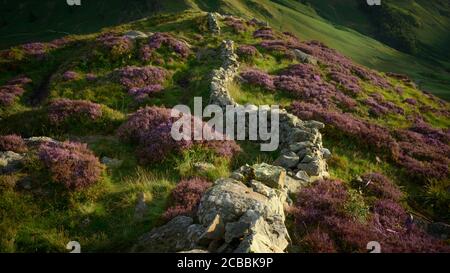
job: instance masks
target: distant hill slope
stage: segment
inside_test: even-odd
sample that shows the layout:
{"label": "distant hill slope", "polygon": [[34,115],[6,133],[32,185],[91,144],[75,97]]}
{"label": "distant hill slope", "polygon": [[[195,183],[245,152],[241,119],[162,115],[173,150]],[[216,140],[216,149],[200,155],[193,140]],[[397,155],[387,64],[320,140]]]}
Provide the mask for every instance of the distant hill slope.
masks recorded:
{"label": "distant hill slope", "polygon": [[420,87],[448,100],[450,96],[450,64],[447,52],[448,37],[446,37],[448,20],[445,5],[438,1],[409,1],[396,1],[396,6],[415,14],[421,19],[422,26],[414,30],[420,42],[418,56],[407,55],[370,37],[374,30],[371,22],[357,6],[355,0],[331,1],[257,0],[174,0],[162,1],[158,0],[104,1],[82,1],[82,7],[68,7],[64,0],[50,4],[54,1],[38,2],[27,0],[20,4],[1,1],[0,18],[0,48],[18,43],[35,40],[49,40],[67,33],[86,33],[98,31],[100,28],[140,18],[151,14],[173,12],[189,9],[216,11],[234,14],[247,18],[256,17],[267,22],[278,30],[291,31],[303,39],[312,39],[319,40],[351,57],[355,61],[375,69],[407,74],[419,83]]}

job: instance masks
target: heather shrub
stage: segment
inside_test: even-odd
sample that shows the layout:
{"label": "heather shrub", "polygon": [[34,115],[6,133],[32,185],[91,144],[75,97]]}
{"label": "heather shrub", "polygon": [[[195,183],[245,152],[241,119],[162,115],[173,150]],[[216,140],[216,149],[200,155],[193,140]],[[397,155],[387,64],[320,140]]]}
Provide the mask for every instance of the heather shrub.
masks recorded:
{"label": "heather shrub", "polygon": [[[233,141],[229,141],[183,140],[177,141],[172,138],[171,133],[172,124],[179,118],[171,116],[171,109],[156,107],[146,107],[140,109],[129,118],[118,130],[118,135],[122,140],[133,143],[138,146],[137,150],[137,154],[142,163],[152,163],[164,160],[170,153],[177,153],[190,148],[194,145],[199,145],[211,149],[217,154],[226,157],[230,157],[239,151],[239,146]],[[191,117],[191,122],[200,122],[205,125],[203,122]],[[193,140],[194,126],[191,126],[191,138]]]}
{"label": "heather shrub", "polygon": [[403,198],[403,194],[401,190],[391,181],[383,175],[379,173],[370,173],[362,176],[361,179],[362,179],[357,186],[362,190],[365,195],[383,199],[387,199],[395,201],[399,201]]}
{"label": "heather shrub", "polygon": [[396,149],[396,144],[394,138],[392,137],[387,129],[378,125],[369,123],[352,116],[351,114],[328,110],[309,103],[295,102],[291,105],[291,111],[299,117],[307,120],[312,119],[321,121],[332,126],[336,129],[344,134],[361,140],[376,148],[381,148],[388,150]]}
{"label": "heather shrub", "polygon": [[337,252],[333,241],[328,234],[320,230],[320,228],[318,228],[314,230],[309,232],[302,238],[301,245],[303,246],[303,250],[306,252],[311,253],[335,253]]}
{"label": "heather shrub", "polygon": [[249,45],[242,45],[238,47],[236,51],[239,57],[246,62],[250,62],[254,57],[258,56],[259,53],[256,47]]}
{"label": "heather shrub", "polygon": [[180,215],[191,216],[191,217],[195,216],[198,205],[202,196],[205,192],[212,184],[204,179],[198,178],[191,178],[193,179],[184,180],[180,181],[172,192],[172,196],[173,204],[167,209],[163,215],[164,220],[169,220],[175,217]]}
{"label": "heather shrub", "polygon": [[228,26],[232,28],[234,32],[238,34],[244,32],[247,28],[246,22],[243,20],[242,19],[229,16],[224,19],[224,23]]}
{"label": "heather shrub", "polygon": [[164,47],[168,48],[174,52],[178,56],[182,58],[186,58],[190,53],[190,49],[187,43],[181,40],[174,38],[171,34],[158,32],[153,35],[149,38],[147,42],[141,49],[141,56],[144,61],[148,61],[154,59],[154,55],[155,51],[164,46]]}
{"label": "heather shrub", "polygon": [[101,106],[98,104],[83,100],[56,99],[51,101],[48,107],[48,116],[49,120],[52,124],[59,125],[68,120],[68,119],[75,120],[79,121],[85,119],[93,120],[94,121],[100,118],[102,114]]}
{"label": "heather shrub", "polygon": [[240,73],[240,75],[245,82],[249,84],[255,85],[268,90],[273,90],[275,89],[273,77],[270,75],[262,71],[255,69],[247,69]]}
{"label": "heather shrub", "polygon": [[449,247],[430,236],[409,220],[409,215],[401,205],[392,199],[378,199],[369,207],[371,213],[367,213],[366,221],[356,221],[348,209],[349,202],[353,202],[352,193],[346,189],[342,182],[334,180],[321,180],[315,182],[310,186],[303,189],[298,193],[297,200],[293,212],[297,231],[302,238],[298,243],[305,251],[330,252],[366,252],[367,243],[371,241],[379,241],[383,252],[449,252]]}
{"label": "heather shrub", "polygon": [[7,82],[7,84],[3,86],[0,86],[0,106],[4,106],[4,107],[12,105],[17,97],[20,97],[25,91],[23,86],[32,82],[32,80],[24,76],[19,76]]}
{"label": "heather shrub", "polygon": [[266,40],[270,40],[275,39],[275,34],[271,28],[269,27],[262,27],[254,32],[253,35],[254,38],[258,38]]}
{"label": "heather shrub", "polygon": [[128,66],[119,70],[118,71],[119,79],[120,83],[128,89],[128,93],[133,96],[137,100],[141,100],[146,98],[150,95],[162,91],[163,87],[162,85],[168,76],[168,72],[162,68],[151,66],[140,67],[132,66]]}
{"label": "heather shrub", "polygon": [[97,38],[97,42],[99,43],[110,52],[111,55],[116,57],[128,54],[133,50],[133,42],[130,38],[113,33],[106,33],[104,34],[103,34]]}
{"label": "heather shrub", "polygon": [[56,143],[54,142],[48,142],[41,145],[39,149],[39,157],[49,172],[51,177],[54,182],[63,184],[67,189],[74,190],[83,188],[91,185],[97,182],[100,178],[103,167],[93,152],[88,149],[86,144],[71,142]]}
{"label": "heather shrub", "polygon": [[62,75],[64,76],[62,76],[65,81],[70,81],[75,80],[80,78],[80,76],[77,72],[71,71],[67,71]]}
{"label": "heather shrub", "polygon": [[25,153],[28,149],[24,141],[21,136],[15,135],[7,135],[3,136],[0,136],[0,151],[12,151],[18,153]]}
{"label": "heather shrub", "polygon": [[13,104],[16,98],[17,97],[21,96],[24,92],[24,90],[21,86],[17,85],[5,85],[0,87],[0,106],[9,106]]}

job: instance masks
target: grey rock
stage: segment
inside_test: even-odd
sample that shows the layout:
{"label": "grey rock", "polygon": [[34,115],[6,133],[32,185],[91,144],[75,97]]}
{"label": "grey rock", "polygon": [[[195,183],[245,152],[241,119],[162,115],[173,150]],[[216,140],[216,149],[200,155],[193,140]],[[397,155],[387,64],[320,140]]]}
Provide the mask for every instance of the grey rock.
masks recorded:
{"label": "grey rock", "polygon": [[308,163],[301,163],[296,167],[300,170],[301,170],[305,171],[309,176],[319,176],[320,174],[320,169],[321,171],[320,164],[321,164],[318,160],[314,160]]}
{"label": "grey rock", "polygon": [[145,195],[142,191],[138,196],[137,203],[135,208],[135,212],[134,216],[135,220],[143,220],[146,214],[148,209],[148,205],[146,204]]}
{"label": "grey rock", "polygon": [[116,158],[111,158],[104,156],[103,158],[102,156],[101,163],[103,164],[110,168],[116,168],[120,167],[123,163],[123,160],[115,159]]}
{"label": "grey rock", "polygon": [[306,182],[309,182],[310,181],[310,177],[309,176],[305,171],[301,170],[299,171],[295,174],[295,176],[296,178],[302,180]]}
{"label": "grey rock", "polygon": [[328,159],[330,158],[332,154],[331,154],[330,150],[326,148],[322,148],[321,150],[323,157],[323,158]]}
{"label": "grey rock", "polygon": [[286,168],[292,168],[296,166],[299,162],[300,159],[298,155],[293,152],[289,152],[286,154],[284,154],[280,156],[276,161],[275,159],[274,165],[280,166]]}
{"label": "grey rock", "polygon": [[197,162],[193,164],[194,170],[201,173],[212,171],[216,169],[216,168],[213,164],[205,162]]}
{"label": "grey rock", "polygon": [[23,158],[23,156],[14,152],[10,151],[5,151],[7,152],[0,152],[0,174],[5,173],[12,173],[18,171],[21,166]]}
{"label": "grey rock", "polygon": [[191,243],[188,239],[188,228],[193,224],[193,219],[189,217],[183,216],[177,216],[170,221],[166,224],[160,227],[155,228],[150,232],[146,234],[139,238],[137,243],[132,247],[132,252],[148,252],[152,253],[165,252],[176,252],[185,250],[190,248]]}
{"label": "grey rock", "polygon": [[294,49],[293,52],[295,56],[297,59],[298,60],[303,63],[307,63],[316,65],[317,64],[317,60],[312,56],[298,49]]}
{"label": "grey rock", "polygon": [[259,181],[263,183],[272,188],[276,188],[280,189],[284,186],[284,182],[286,175],[286,170],[283,168],[278,166],[274,166],[264,163],[260,164],[257,164],[252,166],[254,169],[255,176],[255,180]]}
{"label": "grey rock", "polygon": [[313,147],[313,145],[312,143],[307,141],[308,142],[297,142],[290,145],[289,146],[289,150],[290,150],[294,152],[298,152],[303,149]]}
{"label": "grey rock", "polygon": [[126,37],[130,39],[143,39],[148,37],[148,35],[143,32],[134,30],[130,30],[132,31],[126,31],[128,32],[124,33],[124,37]]}
{"label": "grey rock", "polygon": [[313,161],[314,159],[312,156],[307,154],[308,155],[305,155],[301,161],[301,163],[309,163]]}

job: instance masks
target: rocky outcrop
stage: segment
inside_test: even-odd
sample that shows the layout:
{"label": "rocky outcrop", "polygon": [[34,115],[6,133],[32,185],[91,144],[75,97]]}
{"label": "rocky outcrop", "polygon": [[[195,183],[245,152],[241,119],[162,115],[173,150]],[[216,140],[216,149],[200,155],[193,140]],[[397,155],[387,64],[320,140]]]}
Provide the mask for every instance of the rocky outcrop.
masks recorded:
{"label": "rocky outcrop", "polygon": [[285,218],[284,207],[287,201],[287,191],[284,185],[286,177],[286,172],[283,168],[263,163],[251,166],[246,165],[235,171],[230,177],[217,180],[211,188],[205,193],[200,202],[196,216],[197,224],[192,218],[181,216],[175,218],[165,225],[155,229],[143,236],[133,250],[145,252],[164,252],[187,251],[194,249],[206,250],[210,252],[261,253],[273,253],[284,252],[290,241],[289,235],[284,223]]}
{"label": "rocky outcrop", "polygon": [[217,13],[208,13],[208,27],[210,32],[214,34],[219,35],[221,30],[218,17],[219,19],[221,16],[221,15]]}

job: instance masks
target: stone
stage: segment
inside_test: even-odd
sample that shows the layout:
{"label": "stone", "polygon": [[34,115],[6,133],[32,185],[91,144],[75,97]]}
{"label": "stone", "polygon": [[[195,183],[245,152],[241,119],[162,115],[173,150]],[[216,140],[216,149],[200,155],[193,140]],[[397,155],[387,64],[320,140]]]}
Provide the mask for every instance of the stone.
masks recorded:
{"label": "stone", "polygon": [[201,237],[200,240],[204,239],[211,240],[219,240],[224,237],[225,230],[225,226],[219,214],[218,213],[210,224],[206,229],[204,233]]}
{"label": "stone", "polygon": [[274,166],[264,163],[260,164],[253,165],[255,176],[255,180],[259,181],[272,188],[275,188],[280,189],[284,186],[284,182],[286,175],[286,170],[283,168],[278,166]]}
{"label": "stone", "polygon": [[143,39],[148,38],[148,35],[143,32],[134,30],[130,30],[132,31],[126,31],[128,32],[124,33],[124,37],[126,37],[130,39]]}
{"label": "stone", "polygon": [[301,163],[309,163],[313,161],[314,159],[312,156],[307,154],[308,155],[305,155],[301,161]]}
{"label": "stone", "polygon": [[307,163],[301,163],[296,167],[300,170],[301,170],[305,171],[309,176],[319,176],[320,174],[320,164],[319,160],[316,159],[312,161]]}
{"label": "stone", "polygon": [[181,216],[177,216],[170,221],[166,224],[160,227],[155,228],[150,232],[144,235],[139,238],[137,243],[132,248],[131,252],[147,252],[151,253],[168,252],[176,252],[185,250],[190,248],[191,243],[188,239],[188,228],[192,225],[193,221],[192,217]]}
{"label": "stone", "polygon": [[[201,224],[209,227],[217,227],[217,220],[218,214],[225,225],[225,233],[222,238],[225,240],[225,245],[218,246],[220,236],[214,236],[215,240],[211,241],[208,246],[208,250],[216,252],[226,251],[247,252],[257,251],[268,252],[282,252],[287,246],[286,242],[289,236],[284,225],[284,204],[286,201],[286,194],[282,191],[270,187],[260,181],[252,180],[249,183],[252,188],[247,187],[244,183],[229,178],[227,179],[219,179],[210,190],[208,190],[202,198],[198,209],[197,216]],[[281,170],[285,173],[284,169],[266,164],[259,164],[251,167],[255,170],[255,176],[258,177],[258,168],[274,168]],[[243,245],[239,245],[239,249],[229,249],[236,244],[232,242],[240,243],[242,235],[242,241],[247,242]],[[200,239],[199,243],[202,245],[208,241]],[[276,221],[274,226],[272,221]],[[244,169],[248,169],[247,165]]]}
{"label": "stone", "polygon": [[296,166],[299,162],[300,159],[295,152],[289,152],[286,154],[281,155],[278,159],[275,160],[274,165],[280,166],[286,168],[292,168]]}
{"label": "stone", "polygon": [[121,166],[123,162],[123,160],[116,159],[114,158],[110,158],[105,156],[101,158],[101,163],[105,165],[109,168],[117,168]]}
{"label": "stone", "polygon": [[[248,235],[243,237],[239,245],[234,252],[237,253],[283,253],[289,244],[290,240],[287,230],[284,224],[284,220],[276,216],[267,220],[253,211],[247,211],[242,217],[239,222],[246,223],[248,227],[243,231],[244,224],[239,226],[240,229],[235,229],[236,233],[232,235],[236,236],[242,233]],[[234,230],[230,228],[229,231]]]}
{"label": "stone", "polygon": [[289,146],[289,150],[290,150],[294,152],[298,152],[303,149],[313,147],[313,145],[312,143],[307,141],[308,142],[297,142],[290,145]]}
{"label": "stone", "polygon": [[48,143],[46,142],[55,143],[59,143],[59,142],[49,137],[45,137],[41,136],[42,137],[33,137],[23,140],[25,141],[27,145],[31,146],[35,146],[35,147],[40,145],[43,143]]}
{"label": "stone", "polygon": [[310,177],[309,176],[305,171],[301,170],[299,171],[295,174],[295,176],[296,178],[302,180],[306,182],[309,182],[310,181]]}
{"label": "stone", "polygon": [[312,56],[298,49],[294,49],[293,52],[298,61],[302,62],[303,63],[307,63],[315,65],[317,65],[317,60]]}
{"label": "stone", "polygon": [[18,171],[21,166],[23,158],[24,157],[20,154],[11,151],[7,151],[5,152],[0,152],[0,174],[5,173],[12,173]]}
{"label": "stone", "polygon": [[137,203],[135,208],[135,212],[134,216],[135,220],[140,220],[144,219],[148,209],[148,205],[146,203],[145,196],[144,192],[140,192],[137,199]]}
{"label": "stone", "polygon": [[197,162],[193,164],[194,171],[195,170],[197,172],[203,173],[215,170],[216,168],[213,164],[205,162]]}
{"label": "stone", "polygon": [[311,148],[305,148],[301,150],[297,153],[297,154],[302,161],[303,159],[306,155],[312,156],[313,154],[313,152]]}
{"label": "stone", "polygon": [[287,190],[288,195],[290,195],[292,196],[299,192],[301,188],[305,186],[309,181],[309,177],[308,176],[308,180],[299,179],[298,177],[293,177],[289,175],[286,178],[285,183],[285,187]]}
{"label": "stone", "polygon": [[308,120],[310,121],[305,121],[304,124],[306,127],[314,129],[320,129],[318,130],[325,128],[325,124],[321,122],[312,120]]}
{"label": "stone", "polygon": [[331,154],[330,150],[326,148],[322,148],[321,150],[323,158],[328,159],[330,158],[332,154]]}

